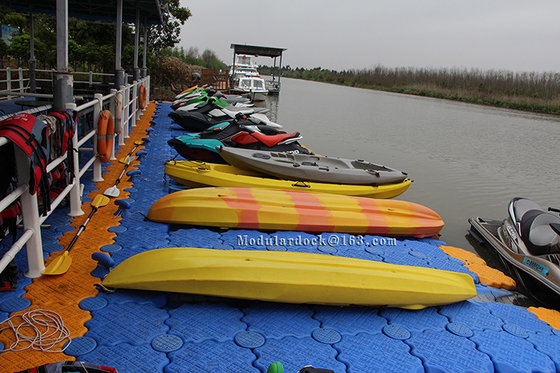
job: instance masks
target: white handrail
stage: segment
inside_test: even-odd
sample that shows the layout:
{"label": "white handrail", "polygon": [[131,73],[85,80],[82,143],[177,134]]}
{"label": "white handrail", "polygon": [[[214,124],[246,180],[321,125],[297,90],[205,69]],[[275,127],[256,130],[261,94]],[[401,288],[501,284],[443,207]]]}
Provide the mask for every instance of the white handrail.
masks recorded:
{"label": "white handrail", "polygon": [[[18,148],[16,156],[16,166],[19,186],[0,201],[0,212],[6,209],[14,202],[19,200],[22,206],[24,233],[0,259],[0,274],[23,247],[27,247],[28,271],[25,275],[29,277],[40,277],[44,266],[41,236],[41,225],[61,203],[66,196],[70,195],[70,208],[69,215],[79,215],[83,214],[81,207],[81,179],[93,164],[93,181],[102,180],[101,173],[102,165],[97,153],[97,125],[99,118],[99,114],[107,104],[115,117],[116,110],[121,110],[122,118],[127,118],[121,122],[121,131],[118,135],[119,145],[128,136],[129,128],[134,126],[140,117],[141,111],[138,104],[138,91],[140,85],[145,85],[147,101],[149,103],[149,75],[107,95],[96,94],[95,99],[77,107],[78,117],[93,110],[94,116],[94,129],[85,134],[79,140],[77,129],[72,139],[72,147],[67,150],[74,152],[73,162],[74,174],[72,181],[51,203],[51,210],[43,216],[39,216],[37,194],[30,194],[26,176],[29,171],[29,161]],[[80,167],[79,155],[82,150],[91,149],[84,146],[90,139],[93,143],[93,155]],[[64,154],[49,163],[46,171],[51,171],[67,158],[69,154]],[[6,69],[7,73],[7,91],[0,91],[0,95],[4,93],[13,94],[10,68]],[[24,112],[33,113],[49,110],[52,106],[48,105],[38,108],[31,109]],[[114,104],[118,94],[124,99],[121,106]],[[24,80],[22,70],[18,69],[18,74],[20,86]],[[0,147],[6,145],[9,141],[4,137],[0,137]],[[0,120],[12,116],[7,114]],[[35,97],[50,97],[50,95],[44,95]],[[22,95],[32,95],[27,92]]]}

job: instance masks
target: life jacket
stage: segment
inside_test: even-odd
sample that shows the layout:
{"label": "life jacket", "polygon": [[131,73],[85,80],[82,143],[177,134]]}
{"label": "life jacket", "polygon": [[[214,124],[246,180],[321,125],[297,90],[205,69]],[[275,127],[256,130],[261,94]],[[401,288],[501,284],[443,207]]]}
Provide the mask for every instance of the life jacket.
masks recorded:
{"label": "life jacket", "polygon": [[42,215],[45,215],[50,209],[50,199],[49,195],[46,169],[49,159],[49,149],[50,149],[48,128],[45,123],[29,113],[18,113],[0,122],[0,136],[5,137],[18,147],[29,157],[30,163],[29,192],[32,194],[39,192],[42,202]]}
{"label": "life jacket", "polygon": [[74,176],[74,166],[73,159],[75,155],[72,143],[73,137],[76,131],[76,126],[77,112],[70,110],[61,110],[48,113],[48,116],[52,116],[58,119],[58,124],[57,128],[58,136],[57,136],[60,152],[57,157],[68,152],[64,167],[58,167],[59,172],[64,170],[65,174],[67,177],[67,183],[70,183]]}
{"label": "life jacket", "polygon": [[[56,130],[60,130],[61,138],[59,141],[61,142],[61,152],[59,155],[65,154],[67,150],[72,148],[72,138],[76,130],[76,125],[75,112],[70,110],[61,110],[48,113],[49,116],[53,116],[59,119],[60,127]],[[68,155],[71,156],[71,154]]]}

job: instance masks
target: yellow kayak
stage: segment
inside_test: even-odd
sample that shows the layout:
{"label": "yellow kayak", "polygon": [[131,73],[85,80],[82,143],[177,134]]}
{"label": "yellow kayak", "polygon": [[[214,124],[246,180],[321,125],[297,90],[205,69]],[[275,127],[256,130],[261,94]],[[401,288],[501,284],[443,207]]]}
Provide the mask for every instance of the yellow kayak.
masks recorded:
{"label": "yellow kayak", "polygon": [[192,187],[212,186],[219,187],[253,187],[292,190],[297,190],[376,198],[394,198],[407,190],[412,181],[408,178],[399,183],[376,186],[368,185],[350,185],[275,179],[254,172],[228,165],[198,162],[194,161],[171,161],[166,163],[164,172],[174,180],[184,185]]}
{"label": "yellow kayak", "polygon": [[148,211],[148,219],[164,223],[209,226],[221,228],[237,228],[271,230],[290,230],[312,232],[332,232],[396,236],[431,237],[437,235],[444,224],[440,216],[432,210],[424,206],[406,201],[377,199],[300,191],[291,191],[257,188],[230,188],[209,187],[191,189],[172,193],[157,200]]}
{"label": "yellow kayak", "polygon": [[242,250],[218,250],[195,248],[166,248],[147,251],[129,258],[113,269],[102,282],[105,287],[175,292],[289,303],[301,303],[335,305],[387,306],[411,309],[418,309],[466,300],[477,295],[472,278],[466,274],[428,268],[399,265],[366,260],[307,253]]}

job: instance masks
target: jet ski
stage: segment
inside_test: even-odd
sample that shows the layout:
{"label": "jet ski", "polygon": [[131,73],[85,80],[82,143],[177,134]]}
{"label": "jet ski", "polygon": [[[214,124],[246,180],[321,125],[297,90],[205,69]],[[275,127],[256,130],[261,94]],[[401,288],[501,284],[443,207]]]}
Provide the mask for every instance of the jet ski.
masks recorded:
{"label": "jet ski", "polygon": [[217,98],[224,102],[228,104],[244,104],[251,105],[251,101],[248,97],[240,95],[226,95],[211,86],[207,86],[205,87],[196,88],[181,93],[174,98],[174,104],[184,103],[195,98],[204,97],[212,97]]}
{"label": "jet ski", "polygon": [[217,151],[217,147],[221,146],[238,147],[260,150],[271,150],[279,152],[290,152],[308,154],[312,154],[308,149],[300,145],[298,141],[303,139],[299,132],[287,133],[267,125],[255,125],[241,124],[237,121],[232,123],[226,122],[213,126],[199,134],[188,134],[169,140],[168,144],[174,147],[180,155],[187,159],[203,161],[215,163],[226,163]]}
{"label": "jet ski", "polygon": [[181,107],[195,104],[206,103],[212,101],[218,105],[222,107],[227,107],[225,106],[231,105],[219,99],[209,97],[208,95],[199,95],[194,97],[188,96],[185,98],[178,100],[174,101],[171,106],[172,110],[176,110]]}
{"label": "jet ski", "polygon": [[216,95],[217,91],[212,91],[210,92],[203,90],[201,91],[194,91],[175,99],[171,106],[175,110],[184,106],[212,101],[216,102],[220,107],[226,107],[230,105],[241,106],[247,107],[248,106],[253,106],[249,100],[240,96],[228,96],[221,94]]}
{"label": "jet ski", "polygon": [[236,119],[247,119],[254,124],[264,124],[275,127],[281,128],[282,126],[269,120],[264,114],[268,109],[261,110],[260,108],[240,108],[235,106],[221,107],[212,102],[209,102],[193,108],[193,110],[181,110],[182,108],[168,114],[175,122],[189,132],[200,132],[214,125]]}
{"label": "jet ski", "polygon": [[[540,205],[528,199],[522,198],[514,198],[509,202],[507,218],[503,221],[487,219],[478,217],[469,219],[471,235],[482,244],[488,246],[496,252],[504,265],[507,272],[516,279],[519,286],[527,291],[529,296],[546,305],[560,308],[560,217],[544,210]],[[560,212],[560,210],[549,208],[549,211]]]}

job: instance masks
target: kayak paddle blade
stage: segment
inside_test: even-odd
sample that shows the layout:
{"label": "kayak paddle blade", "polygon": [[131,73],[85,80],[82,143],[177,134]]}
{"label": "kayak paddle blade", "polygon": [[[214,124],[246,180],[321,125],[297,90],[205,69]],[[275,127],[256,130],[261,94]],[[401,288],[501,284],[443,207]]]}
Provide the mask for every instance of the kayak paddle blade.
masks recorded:
{"label": "kayak paddle blade", "polygon": [[72,262],[72,258],[69,254],[68,250],[65,250],[62,255],[60,255],[53,260],[42,272],[42,274],[47,275],[58,275],[63,274],[67,272]]}
{"label": "kayak paddle blade", "polygon": [[104,196],[113,197],[118,197],[120,194],[120,190],[115,186],[113,186],[105,190],[104,195]]}
{"label": "kayak paddle blade", "polygon": [[49,275],[59,275],[67,272],[72,262],[72,257],[68,254],[73,245],[84,229],[92,215],[96,212],[98,208],[105,206],[110,202],[109,198],[101,194],[96,195],[91,203],[92,208],[93,207],[92,211],[84,223],[80,228],[78,232],[68,247],[64,251],[64,252],[53,260],[42,272],[42,274]]}
{"label": "kayak paddle blade", "polygon": [[94,199],[91,204],[93,207],[97,208],[105,206],[110,202],[110,199],[104,195],[98,194]]}
{"label": "kayak paddle blade", "polygon": [[125,164],[130,164],[130,162],[135,158],[131,156],[125,156],[127,157],[120,158],[119,161],[120,163]]}

